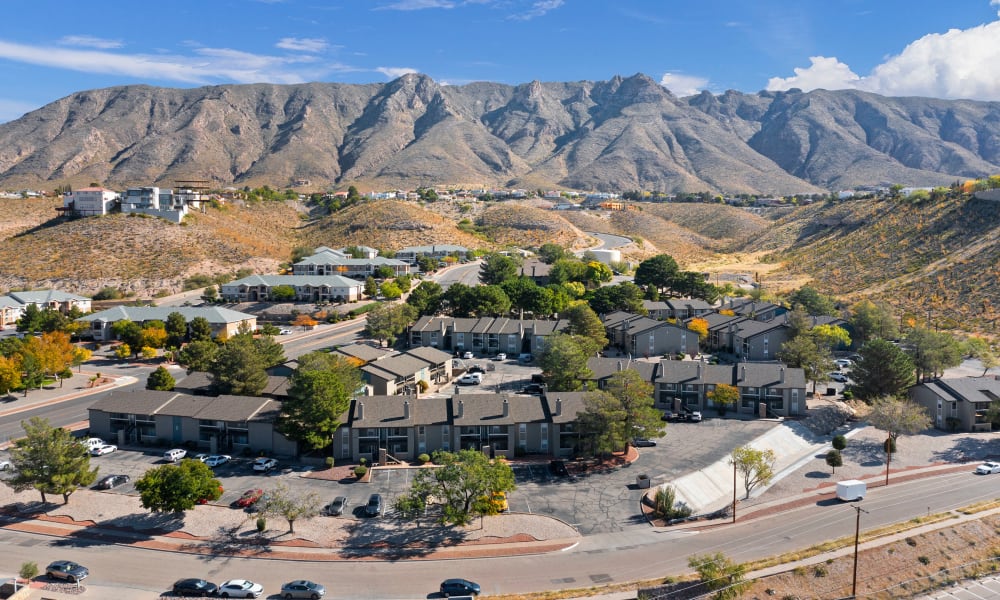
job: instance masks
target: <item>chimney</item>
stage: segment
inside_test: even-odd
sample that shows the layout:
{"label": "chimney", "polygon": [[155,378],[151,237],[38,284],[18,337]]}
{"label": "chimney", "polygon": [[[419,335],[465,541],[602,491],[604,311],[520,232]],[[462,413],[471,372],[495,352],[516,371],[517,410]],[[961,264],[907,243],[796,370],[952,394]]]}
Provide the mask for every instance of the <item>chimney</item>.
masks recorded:
{"label": "chimney", "polygon": [[363,420],[364,416],[364,403],[359,401],[357,404],[357,416],[355,420],[359,421]]}
{"label": "chimney", "polygon": [[746,378],[746,367],[742,365],[740,372],[740,376],[739,381],[744,381]]}
{"label": "chimney", "polygon": [[779,383],[784,383],[785,377],[785,369],[782,365],[782,367],[780,367],[779,375],[780,373]]}
{"label": "chimney", "polygon": [[556,398],[555,405],[555,409],[554,416],[560,416],[562,411],[562,403],[561,398]]}
{"label": "chimney", "polygon": [[505,417],[509,417],[509,403],[507,398],[504,398],[502,406],[502,416]]}
{"label": "chimney", "polygon": [[409,419],[410,417],[410,404],[408,400],[404,400],[403,407],[403,418],[405,419]]}
{"label": "chimney", "polygon": [[464,415],[464,401],[460,399],[458,403],[457,413],[456,418],[462,418]]}
{"label": "chimney", "polygon": [[702,375],[702,363],[699,361],[696,366],[697,367],[696,374],[696,379],[700,380]]}

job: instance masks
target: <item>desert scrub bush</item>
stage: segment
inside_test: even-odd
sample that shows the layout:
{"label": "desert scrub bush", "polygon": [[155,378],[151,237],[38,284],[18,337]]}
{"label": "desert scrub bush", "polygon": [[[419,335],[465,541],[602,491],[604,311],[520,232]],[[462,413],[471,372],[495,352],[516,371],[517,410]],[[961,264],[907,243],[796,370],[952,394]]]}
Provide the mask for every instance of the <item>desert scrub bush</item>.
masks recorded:
{"label": "desert scrub bush", "polygon": [[920,555],[922,556],[918,556],[917,560],[923,565],[927,565],[930,563],[930,559],[926,556]]}

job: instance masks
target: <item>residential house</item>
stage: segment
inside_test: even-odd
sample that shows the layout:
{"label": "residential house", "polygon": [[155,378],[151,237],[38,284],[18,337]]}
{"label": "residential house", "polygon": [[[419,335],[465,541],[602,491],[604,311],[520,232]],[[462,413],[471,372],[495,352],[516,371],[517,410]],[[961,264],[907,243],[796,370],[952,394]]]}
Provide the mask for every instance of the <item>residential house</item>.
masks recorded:
{"label": "residential house", "polygon": [[584,381],[584,389],[606,389],[609,379],[617,373],[626,370],[631,370],[637,372],[642,380],[653,384],[656,379],[659,367],[659,361],[644,361],[625,358],[597,357],[590,357],[587,362],[587,367],[593,374]]}
{"label": "residential house", "polygon": [[89,433],[119,445],[140,444],[184,445],[192,444],[206,452],[231,454],[264,452],[270,455],[297,456],[297,444],[276,431],[274,426],[282,405],[273,399],[265,397],[231,396],[205,397],[176,392],[136,389],[132,391],[112,391],[89,407]]}
{"label": "residential house", "polygon": [[435,347],[449,352],[470,351],[487,356],[492,356],[500,352],[511,354],[528,353],[537,353],[544,347],[544,338],[555,332],[564,330],[568,324],[565,320],[554,321],[509,319],[505,317],[460,318],[438,316],[423,316],[409,328],[408,339],[410,347],[421,346]]}
{"label": "residential house", "polygon": [[662,301],[643,300],[642,302],[643,308],[647,311],[647,315],[651,318],[664,321],[672,317],[672,309],[666,302]]}
{"label": "residential house", "polygon": [[377,360],[371,361],[361,367],[362,379],[371,391],[371,395],[417,394],[420,390],[419,381],[424,381],[430,390],[435,391],[442,385],[450,383],[452,378],[452,356],[448,353],[428,347],[415,349],[383,357]]}
{"label": "residential house", "polygon": [[688,329],[684,325],[660,321],[647,317],[618,311],[607,315],[602,319],[610,345],[635,357],[642,356],[646,357],[679,354],[696,354],[699,349],[699,339],[697,333]]}
{"label": "residential house", "polygon": [[580,435],[578,423],[578,415],[585,410],[586,397],[591,392],[555,392],[542,396],[549,410],[550,426],[549,436],[550,440],[550,455],[565,457],[575,456],[580,446]]}
{"label": "residential house", "polygon": [[117,192],[100,187],[88,187],[63,193],[63,211],[71,212],[81,216],[89,216],[106,215],[116,207],[119,197]]}
{"label": "residential house", "polygon": [[163,218],[175,223],[180,223],[187,214],[189,205],[195,202],[189,193],[183,193],[182,189],[175,194],[173,190],[161,188],[154,186],[128,188],[121,198],[121,212],[127,214],[141,214]]}
{"label": "residential house", "polygon": [[549,421],[544,398],[537,396],[505,394],[474,393],[452,396],[453,441],[456,449],[488,449],[492,456],[512,457],[516,454],[547,454],[551,453]]}
{"label": "residential house", "polygon": [[668,308],[667,318],[671,318],[679,320],[685,320],[697,317],[702,317],[715,311],[714,307],[703,299],[693,298],[670,298],[664,301]]}
{"label": "residential house", "polygon": [[294,264],[292,268],[294,275],[339,275],[345,277],[363,279],[374,275],[381,267],[387,267],[392,270],[393,276],[397,277],[410,274],[413,270],[410,264],[401,260],[375,256],[363,258],[354,258],[344,255],[342,251],[334,251],[327,249],[309,256]]}
{"label": "residential house", "polygon": [[548,285],[552,266],[538,259],[528,259],[523,262],[521,268],[521,276],[531,278],[537,285],[542,286]]}
{"label": "residential house", "polygon": [[745,320],[737,323],[732,339],[733,345],[733,352],[740,361],[770,361],[777,360],[776,356],[785,342],[791,338],[791,329],[784,319],[775,319],[770,321]]}
{"label": "residential house", "polygon": [[23,314],[24,305],[18,302],[9,296],[0,296],[0,329],[10,326],[14,326]]}
{"label": "residential house", "polygon": [[743,363],[735,365],[713,365],[697,361],[682,361],[662,360],[655,382],[655,402],[658,407],[676,411],[684,408],[695,411],[717,409],[708,395],[717,385],[725,384],[737,387],[741,395],[737,406],[730,409],[743,416],[762,416],[781,417],[804,415],[806,411],[806,383],[804,370],[774,363]]}
{"label": "residential house", "polygon": [[272,301],[272,290],[278,286],[288,286],[295,290],[295,301],[304,302],[325,302],[356,301],[362,297],[364,286],[362,282],[338,275],[252,275],[247,277],[221,285],[220,295],[225,300],[231,302],[259,302]]}
{"label": "residential house", "polygon": [[82,312],[89,312],[92,308],[92,303],[90,298],[55,290],[37,290],[33,291],[19,291],[9,292],[7,297],[21,304],[23,309],[30,305],[34,305],[41,310],[48,309],[56,310],[64,314],[68,314],[74,308]]}
{"label": "residential house", "polygon": [[991,431],[993,423],[986,417],[991,403],[1000,402],[1000,377],[967,377],[957,378],[937,379],[919,384],[910,389],[909,396],[913,401],[926,409],[936,428],[948,431],[962,431],[966,432]]}
{"label": "residential house", "polygon": [[708,324],[708,335],[704,345],[707,350],[715,352],[718,351],[723,352],[732,353],[734,348],[734,338],[736,330],[739,324],[747,320],[746,317],[716,313],[711,313],[698,317],[705,320]]}
{"label": "residential house", "polygon": [[180,313],[189,324],[194,318],[201,317],[206,319],[211,326],[213,338],[220,335],[231,336],[239,333],[241,326],[251,331],[256,330],[256,316],[220,307],[151,307],[118,306],[81,317],[76,321],[89,323],[89,333],[96,341],[109,341],[113,339],[112,326],[119,321],[126,320],[142,324],[149,321],[159,321],[166,322],[169,314],[175,312]]}
{"label": "residential house", "polygon": [[411,264],[416,264],[418,257],[425,256],[435,259],[440,260],[448,256],[452,256],[462,259],[468,258],[470,250],[463,246],[444,244],[439,244],[428,246],[416,246],[406,247],[396,252],[395,258]]}
{"label": "residential house", "polygon": [[760,321],[769,321],[782,314],[788,311],[785,307],[768,302],[757,301],[747,298],[731,298],[723,302],[719,310],[725,310],[732,311],[735,315]]}

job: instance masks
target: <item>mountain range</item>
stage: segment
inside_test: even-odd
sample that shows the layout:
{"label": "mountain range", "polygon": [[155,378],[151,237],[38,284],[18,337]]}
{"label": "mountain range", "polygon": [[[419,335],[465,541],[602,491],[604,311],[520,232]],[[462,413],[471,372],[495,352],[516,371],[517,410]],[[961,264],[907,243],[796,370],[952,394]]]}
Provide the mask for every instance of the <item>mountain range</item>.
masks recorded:
{"label": "mountain range", "polygon": [[84,91],[63,98],[0,126],[0,185],[7,188],[96,182],[115,187],[144,184],[172,185],[176,179],[207,179],[219,185],[267,185],[323,189],[358,184],[381,188],[454,185],[537,188],[553,186],[585,190],[643,190],[772,194],[816,193],[868,184],[940,185],[1000,172],[1000,103],[922,98],[892,98],[856,91],[727,92],[679,98],[643,74],[595,82],[441,85],[425,75],[410,74],[384,84],[311,83],[291,85],[253,84],[180,89],[135,85]]}

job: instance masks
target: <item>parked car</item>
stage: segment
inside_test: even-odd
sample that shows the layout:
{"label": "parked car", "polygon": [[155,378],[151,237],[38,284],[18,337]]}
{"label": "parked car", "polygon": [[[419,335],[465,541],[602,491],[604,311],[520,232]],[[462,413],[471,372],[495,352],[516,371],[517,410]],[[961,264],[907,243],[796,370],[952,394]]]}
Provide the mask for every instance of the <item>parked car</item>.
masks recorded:
{"label": "parked car", "polygon": [[462,355],[463,360],[464,359],[473,359],[474,357],[474,353],[470,351],[465,351]]}
{"label": "parked car", "polygon": [[164,452],[163,456],[165,460],[172,462],[176,462],[184,458],[187,454],[186,450],[177,448],[175,448]]}
{"label": "parked car", "polygon": [[298,598],[306,598],[316,600],[324,596],[326,591],[324,586],[307,580],[296,580],[282,585],[280,597],[287,599]]}
{"label": "parked car", "polygon": [[457,382],[460,385],[478,385],[482,383],[482,373],[466,373],[459,378]]}
{"label": "parked car", "polygon": [[529,363],[533,362],[534,358],[532,354],[528,353],[520,353],[518,359],[518,361],[522,363]]}
{"label": "parked car", "polygon": [[689,422],[700,422],[704,419],[700,411],[691,411],[685,414],[685,420]]}
{"label": "parked car", "polygon": [[499,361],[506,361],[507,357],[506,353],[499,353],[495,356],[494,360]]}
{"label": "parked car", "polygon": [[348,502],[347,498],[343,496],[336,496],[334,500],[325,506],[322,511],[324,515],[331,516],[338,516],[342,515],[347,506]]}
{"label": "parked car", "polygon": [[292,333],[292,330],[287,328],[283,328],[279,330],[279,335],[288,335]]}
{"label": "parked car", "polygon": [[263,586],[248,580],[234,579],[225,582],[219,586],[218,591],[219,596],[226,598],[232,597],[237,598],[257,598],[263,593]]}
{"label": "parked car", "polygon": [[252,467],[253,471],[268,472],[278,466],[278,462],[275,458],[259,457],[253,461]]}
{"label": "parked car", "polygon": [[849,368],[853,366],[853,362],[848,359],[837,359],[833,362],[835,362],[839,369]]}
{"label": "parked car", "polygon": [[187,579],[182,579],[175,582],[172,587],[172,594],[179,596],[185,596],[200,597],[215,596],[218,589],[217,585],[202,579],[191,578]]}
{"label": "parked car", "polygon": [[95,489],[111,489],[115,487],[130,482],[130,476],[125,474],[112,474],[104,477],[95,484]]}
{"label": "parked car", "polygon": [[481,588],[479,584],[468,580],[456,578],[454,579],[448,579],[442,582],[439,589],[440,593],[443,597],[447,597],[457,595],[472,595],[476,596],[480,594]]}
{"label": "parked car", "polygon": [[10,461],[6,460],[0,460],[0,471],[4,471],[8,470],[12,468],[12,464]]}
{"label": "parked car", "polygon": [[545,389],[543,384],[533,383],[529,383],[523,387],[520,391],[521,394],[537,395],[541,395]]}
{"label": "parked car", "polygon": [[550,461],[549,466],[550,470],[554,475],[564,477],[569,475],[569,473],[564,460],[557,459]]}
{"label": "parked car", "polygon": [[383,502],[381,494],[372,494],[369,498],[365,508],[365,515],[369,517],[375,517],[381,514],[383,507]]}
{"label": "parked car", "polygon": [[661,421],[675,422],[684,419],[681,415],[670,410],[665,410],[661,416]]}
{"label": "parked car", "polygon": [[982,475],[1000,473],[1000,462],[985,462],[977,467],[975,471],[976,474],[984,474]]}
{"label": "parked car", "polygon": [[838,372],[832,372],[828,374],[830,380],[838,382],[845,383],[848,381],[848,377],[842,373]]}
{"label": "parked car", "polygon": [[107,454],[113,453],[118,449],[116,445],[108,444],[96,447],[90,450],[90,454],[93,456],[101,456]]}
{"label": "parked car", "polygon": [[632,445],[638,447],[655,447],[657,444],[655,440],[644,438],[634,438],[632,441]]}
{"label": "parked car", "polygon": [[468,369],[468,373],[485,373],[485,370],[482,365],[478,364],[474,364]]}
{"label": "parked car", "polygon": [[242,508],[246,508],[254,504],[260,500],[263,495],[263,490],[259,489],[251,489],[243,493],[240,498],[235,501],[235,506]]}
{"label": "parked car", "polygon": [[206,453],[197,453],[193,458],[193,460],[196,460],[200,462],[205,462],[210,455]]}
{"label": "parked car", "polygon": [[89,451],[93,449],[107,444],[103,439],[99,438],[89,438],[82,441],[83,444]]}
{"label": "parked car", "polygon": [[85,567],[72,561],[62,560],[51,562],[46,568],[45,574],[52,578],[75,582],[85,579],[89,574],[89,570]]}
{"label": "parked car", "polygon": [[204,459],[205,464],[210,467],[215,467],[226,463],[230,461],[232,457],[228,455],[211,455]]}

